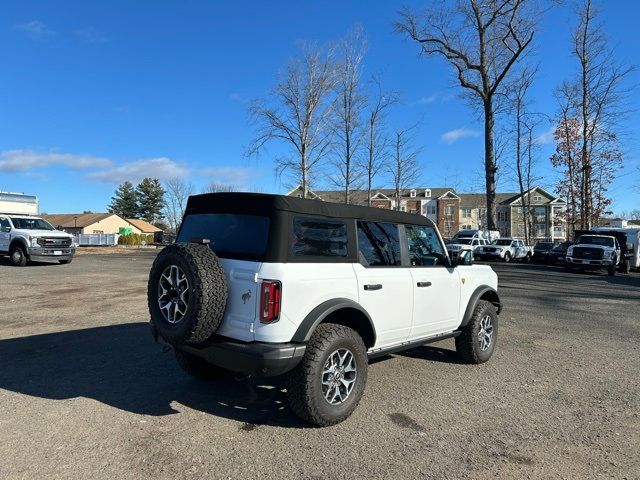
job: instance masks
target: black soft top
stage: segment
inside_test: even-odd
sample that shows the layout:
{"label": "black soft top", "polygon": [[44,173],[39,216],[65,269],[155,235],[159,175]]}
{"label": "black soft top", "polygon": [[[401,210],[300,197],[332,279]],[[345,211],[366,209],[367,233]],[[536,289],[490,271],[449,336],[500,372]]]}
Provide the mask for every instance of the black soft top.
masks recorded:
{"label": "black soft top", "polygon": [[277,211],[319,216],[333,218],[354,219],[431,226],[435,226],[433,222],[422,215],[401,212],[380,208],[342,204],[280,195],[253,193],[222,192],[197,195],[189,197],[185,214],[223,213],[272,216]]}

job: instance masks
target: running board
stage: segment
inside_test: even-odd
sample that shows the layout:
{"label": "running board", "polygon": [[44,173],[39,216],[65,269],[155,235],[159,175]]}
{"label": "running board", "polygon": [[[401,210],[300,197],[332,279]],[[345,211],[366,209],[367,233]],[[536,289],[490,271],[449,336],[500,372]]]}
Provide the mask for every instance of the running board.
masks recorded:
{"label": "running board", "polygon": [[369,359],[377,358],[378,357],[391,354],[435,342],[442,340],[459,336],[462,331],[454,331],[449,333],[439,334],[434,336],[428,337],[413,341],[408,341],[394,346],[376,350],[369,351],[367,354]]}

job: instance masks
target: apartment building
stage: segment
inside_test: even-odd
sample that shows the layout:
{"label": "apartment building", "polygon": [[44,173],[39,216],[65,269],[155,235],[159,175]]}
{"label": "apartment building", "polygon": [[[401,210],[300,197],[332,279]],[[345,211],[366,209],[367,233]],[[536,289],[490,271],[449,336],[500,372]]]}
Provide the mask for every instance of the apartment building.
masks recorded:
{"label": "apartment building", "polygon": [[[372,191],[371,205],[378,208],[395,209],[399,206],[399,210],[423,215],[435,222],[444,237],[452,237],[459,229],[460,199],[453,188],[441,187],[417,187],[402,190],[397,198],[395,189],[376,189]],[[332,190],[308,191],[309,198],[338,203],[344,202],[344,191]],[[368,205],[367,190],[354,190],[350,192],[351,204],[362,205]],[[287,194],[293,196],[302,196],[302,187],[297,187]]]}
{"label": "apartment building", "polygon": [[[566,222],[563,215],[566,210],[566,202],[548,192],[540,187],[535,187],[524,194],[524,204],[531,204],[532,216],[532,232],[531,239],[536,240],[543,240],[562,241],[567,239]],[[522,196],[518,193],[496,193],[496,226],[502,236],[524,237],[524,220]],[[470,194],[458,194],[460,201],[460,229],[486,229],[486,198],[485,194],[468,193]]]}

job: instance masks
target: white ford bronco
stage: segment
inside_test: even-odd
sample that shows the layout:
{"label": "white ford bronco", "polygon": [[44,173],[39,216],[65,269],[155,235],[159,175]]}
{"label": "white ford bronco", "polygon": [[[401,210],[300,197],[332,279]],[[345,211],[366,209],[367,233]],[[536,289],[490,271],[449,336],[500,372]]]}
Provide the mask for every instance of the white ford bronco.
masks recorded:
{"label": "white ford bronco", "polygon": [[287,394],[292,411],[308,422],[324,427],[344,420],[353,412],[363,395],[367,377],[368,359],[454,336],[459,357],[470,363],[483,363],[491,357],[496,345],[501,304],[497,293],[497,276],[489,266],[472,265],[472,255],[462,255],[455,264],[450,260],[439,232],[428,218],[415,214],[274,195],[239,193],[216,193],[190,196],[176,243],[165,248],[155,260],[150,273],[148,295],[152,332],[155,340],[174,349],[179,366],[197,378],[211,378],[231,372],[260,376],[287,375]]}
{"label": "white ford bronco", "polygon": [[16,266],[25,266],[28,261],[56,261],[66,265],[72,261],[75,250],[72,235],[57,230],[44,219],[34,216],[0,214],[0,255],[8,255],[12,264]]}

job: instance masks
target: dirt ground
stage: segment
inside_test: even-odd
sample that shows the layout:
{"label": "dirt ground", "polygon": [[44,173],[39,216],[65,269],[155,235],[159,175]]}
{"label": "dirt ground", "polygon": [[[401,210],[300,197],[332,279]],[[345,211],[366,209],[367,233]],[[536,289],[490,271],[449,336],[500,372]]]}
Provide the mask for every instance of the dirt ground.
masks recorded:
{"label": "dirt ground", "polygon": [[569,274],[554,266],[496,265],[505,312],[500,316],[498,349],[490,362],[476,367],[457,362],[452,339],[372,362],[365,396],[353,416],[338,426],[322,429],[308,427],[289,412],[280,380],[229,380],[202,384],[181,373],[170,353],[164,353],[152,342],[147,324],[146,281],[156,250],[144,250],[131,253],[81,254],[69,265],[43,265],[15,268],[0,260],[0,478],[57,478],[135,479],[146,478],[496,478],[640,478],[640,273],[624,276]]}

